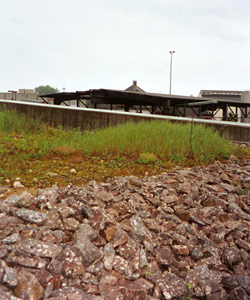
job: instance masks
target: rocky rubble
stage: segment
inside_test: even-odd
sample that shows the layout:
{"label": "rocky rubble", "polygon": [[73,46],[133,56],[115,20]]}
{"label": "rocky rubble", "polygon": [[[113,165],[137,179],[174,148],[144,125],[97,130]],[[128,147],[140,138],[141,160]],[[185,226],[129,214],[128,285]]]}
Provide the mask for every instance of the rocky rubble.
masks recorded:
{"label": "rocky rubble", "polygon": [[5,300],[15,299],[82,300],[147,300],[168,299],[247,300],[250,296],[250,160],[240,161],[232,159],[225,164],[217,162],[207,167],[195,167],[188,169],[179,169],[157,176],[142,178],[131,177],[115,178],[99,184],[93,181],[82,187],[78,187],[70,185],[64,188],[53,187],[39,191],[35,197],[26,191],[19,196],[11,196],[0,203],[0,299]]}

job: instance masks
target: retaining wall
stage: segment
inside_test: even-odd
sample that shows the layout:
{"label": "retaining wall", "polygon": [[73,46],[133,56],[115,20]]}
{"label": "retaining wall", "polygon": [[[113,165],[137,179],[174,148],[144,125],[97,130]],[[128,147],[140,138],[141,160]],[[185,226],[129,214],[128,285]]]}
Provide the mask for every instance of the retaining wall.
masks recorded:
{"label": "retaining wall", "polygon": [[33,118],[39,118],[43,121],[53,126],[63,125],[63,127],[78,127],[82,130],[90,130],[103,128],[109,126],[115,126],[127,122],[138,122],[144,120],[150,121],[151,120],[159,120],[175,122],[189,123],[193,122],[202,124],[213,127],[227,138],[233,141],[244,142],[250,142],[250,124],[242,123],[228,122],[208,120],[197,119],[178,117],[153,115],[149,114],[141,114],[121,112],[116,112],[105,110],[80,108],[72,107],[50,105],[46,104],[28,103],[16,101],[0,100],[0,108],[5,108],[9,110],[15,110],[25,114]]}

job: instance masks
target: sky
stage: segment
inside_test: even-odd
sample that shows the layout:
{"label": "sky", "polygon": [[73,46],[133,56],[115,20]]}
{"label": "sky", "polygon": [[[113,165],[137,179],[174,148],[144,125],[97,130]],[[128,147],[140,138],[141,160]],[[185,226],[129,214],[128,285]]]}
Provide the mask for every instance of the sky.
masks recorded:
{"label": "sky", "polygon": [[0,0],[0,92],[22,88],[34,88],[41,85],[50,85],[62,91],[81,91],[100,88],[115,89],[125,89],[132,84],[132,80],[137,80],[138,86],[148,92],[169,93],[170,77],[170,51],[175,51],[172,57],[172,94],[197,96],[200,89],[250,90],[250,0],[38,0]]}

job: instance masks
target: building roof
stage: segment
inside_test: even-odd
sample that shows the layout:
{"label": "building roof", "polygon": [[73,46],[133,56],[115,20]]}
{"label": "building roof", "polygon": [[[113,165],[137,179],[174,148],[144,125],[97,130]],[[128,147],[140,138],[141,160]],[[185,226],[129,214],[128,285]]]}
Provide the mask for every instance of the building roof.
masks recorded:
{"label": "building roof", "polygon": [[199,94],[202,95],[228,95],[233,96],[238,95],[240,96],[243,92],[243,91],[227,90],[201,90]]}
{"label": "building roof", "polygon": [[[145,91],[138,86],[136,86],[136,91],[135,89],[136,92],[145,93]],[[126,91],[130,91],[134,92],[134,85],[132,85],[126,89],[124,90]]]}

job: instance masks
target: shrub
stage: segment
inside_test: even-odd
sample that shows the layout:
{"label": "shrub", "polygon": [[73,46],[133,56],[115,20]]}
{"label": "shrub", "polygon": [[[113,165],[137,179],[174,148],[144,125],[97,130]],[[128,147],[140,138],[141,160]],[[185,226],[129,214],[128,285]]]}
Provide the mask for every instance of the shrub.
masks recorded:
{"label": "shrub", "polygon": [[151,153],[142,153],[139,155],[139,159],[138,160],[140,163],[147,164],[155,163],[157,160],[157,156],[155,154]]}

